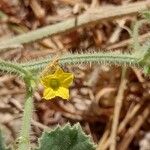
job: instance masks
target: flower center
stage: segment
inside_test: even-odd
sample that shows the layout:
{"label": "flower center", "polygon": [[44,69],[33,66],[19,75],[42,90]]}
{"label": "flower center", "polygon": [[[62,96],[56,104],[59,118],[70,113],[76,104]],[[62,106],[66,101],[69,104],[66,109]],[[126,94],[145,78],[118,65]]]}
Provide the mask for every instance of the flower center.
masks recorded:
{"label": "flower center", "polygon": [[59,88],[60,84],[59,80],[54,78],[50,80],[50,87],[55,90]]}

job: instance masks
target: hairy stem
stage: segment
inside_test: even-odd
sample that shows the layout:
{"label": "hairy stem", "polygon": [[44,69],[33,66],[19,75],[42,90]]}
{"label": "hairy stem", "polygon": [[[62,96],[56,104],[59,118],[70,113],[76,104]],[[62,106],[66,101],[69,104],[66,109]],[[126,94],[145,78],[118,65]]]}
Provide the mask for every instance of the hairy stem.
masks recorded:
{"label": "hairy stem", "polygon": [[30,137],[31,120],[33,108],[33,103],[32,94],[29,94],[26,98],[24,109],[24,111],[22,123],[21,134],[20,132],[19,143],[18,150],[30,150],[30,140],[29,135]]}
{"label": "hairy stem", "polygon": [[30,77],[26,76],[28,77],[24,78],[24,80],[26,84],[26,97],[25,101],[24,110],[22,122],[21,133],[20,132],[19,143],[18,150],[28,150],[32,149],[30,147],[30,135],[31,121],[33,109],[33,98],[32,100],[33,94],[33,88],[35,87],[32,87],[32,79],[33,81],[32,77],[28,76]]}
{"label": "hairy stem", "polygon": [[21,76],[26,76],[27,75],[28,77],[29,73],[29,72],[23,68],[21,68],[23,67],[19,65],[19,64],[11,62],[3,61],[5,60],[0,59],[0,70],[5,72],[17,74]]}
{"label": "hairy stem", "polygon": [[[107,53],[99,52],[95,52],[93,53],[89,53],[77,54],[73,54],[69,53],[65,54],[60,57],[58,63],[59,61],[60,65],[70,65],[83,64],[81,63],[86,64],[96,63],[99,64],[106,64],[113,65],[111,64],[120,65],[131,66],[135,66],[139,67],[140,66],[138,62],[139,62],[139,57],[137,54],[133,54],[125,53],[124,54],[119,52],[105,52]],[[51,55],[49,57],[39,60],[26,63],[21,64],[21,66],[25,69],[27,69],[33,71],[39,70],[46,66],[49,62],[53,60]]]}

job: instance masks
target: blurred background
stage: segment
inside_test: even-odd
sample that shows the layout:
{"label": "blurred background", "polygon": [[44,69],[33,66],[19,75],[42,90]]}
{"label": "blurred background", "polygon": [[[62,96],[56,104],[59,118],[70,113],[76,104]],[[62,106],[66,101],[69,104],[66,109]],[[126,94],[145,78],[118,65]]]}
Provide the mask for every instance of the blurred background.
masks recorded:
{"label": "blurred background", "polygon": [[[60,97],[49,101],[42,100],[43,89],[40,83],[34,95],[34,101],[35,107],[32,122],[31,141],[33,146],[37,144],[37,139],[41,134],[43,130],[55,127],[58,124],[62,125],[68,122],[72,124],[79,122],[86,133],[91,135],[95,143],[101,144],[103,150],[108,148],[107,141],[111,132],[112,120],[116,97],[120,85],[121,71],[121,67],[117,66],[90,64],[92,65],[86,65],[66,66],[67,70],[74,72],[75,76],[74,82],[70,89],[70,101],[63,101]],[[137,20],[141,20],[141,15],[136,13],[124,16],[111,18],[94,23],[79,27],[74,30],[48,37],[38,41],[29,43],[19,47],[6,51],[0,51],[0,59],[15,61],[20,63],[46,56],[50,54],[69,52],[75,53],[76,52],[87,52],[92,50],[99,51],[113,51],[118,50],[123,51],[129,51],[131,48],[131,38],[125,27],[132,30],[133,24]],[[28,32],[47,25],[54,24],[65,20],[69,18],[78,16],[86,12],[91,11],[97,8],[101,8],[105,6],[121,6],[125,4],[141,2],[134,0],[0,0],[0,41],[4,40],[11,37]],[[117,149],[122,150],[122,147],[126,147],[127,150],[150,150],[150,118],[148,114],[142,121],[145,109],[149,109],[150,99],[150,81],[149,77],[144,75],[141,69],[135,68],[127,68],[126,77],[126,87],[123,96],[123,104],[120,115],[119,124],[123,123],[123,126],[117,137]],[[16,76],[10,75],[0,72],[0,124],[5,134],[5,138],[7,145],[11,144],[15,144],[21,124],[21,119],[23,111],[25,91],[25,86],[22,80]],[[141,40],[145,40],[150,31],[150,27],[148,24],[144,24],[140,29]],[[106,142],[101,143],[102,139]]]}

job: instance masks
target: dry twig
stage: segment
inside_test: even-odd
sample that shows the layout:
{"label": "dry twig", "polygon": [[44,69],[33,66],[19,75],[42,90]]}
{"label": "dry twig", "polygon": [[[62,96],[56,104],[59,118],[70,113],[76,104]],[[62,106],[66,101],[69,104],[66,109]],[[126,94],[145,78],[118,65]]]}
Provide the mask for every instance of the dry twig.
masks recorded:
{"label": "dry twig", "polygon": [[[107,49],[112,49],[121,48],[126,46],[130,44],[132,44],[133,39],[131,37],[130,39],[124,40],[115,44],[113,44],[109,46],[107,46]],[[150,37],[150,32],[146,33],[142,35],[139,36],[139,42],[144,42],[145,40],[146,39]]]}
{"label": "dry twig", "polygon": [[[131,106],[128,111],[125,117],[120,124],[118,128],[118,132],[116,133],[120,134],[125,128],[128,123],[134,118],[136,114],[139,110],[141,108],[142,104],[136,104],[135,106]],[[110,137],[104,141],[102,147],[101,145],[102,148],[101,149],[105,150],[109,147],[110,143]]]}
{"label": "dry twig", "polygon": [[134,123],[133,127],[129,128],[130,129],[126,132],[122,141],[120,144],[118,149],[121,150],[126,150],[131,142],[135,135],[138,131],[144,122],[147,117],[148,117],[150,112],[149,108],[149,104],[144,110],[142,113],[143,114],[141,114],[137,117],[137,121]]}
{"label": "dry twig", "polygon": [[142,10],[148,9],[147,8],[149,4],[150,6],[150,4],[149,0],[148,1],[144,1],[135,3],[128,4],[121,6],[108,6],[94,9],[94,10],[91,9],[83,14],[79,15],[78,17],[74,17],[53,25],[50,25],[34,31],[28,32],[30,33],[23,34],[5,41],[0,42],[0,49],[2,49],[6,48],[11,45],[18,45],[30,42],[49,36],[70,30],[75,29],[80,26],[83,26],[91,23],[95,23],[99,21],[110,19],[112,19],[116,17],[119,17],[131,14],[134,14]]}
{"label": "dry twig", "polygon": [[118,126],[120,113],[122,107],[123,101],[123,97],[126,83],[125,76],[126,72],[126,68],[123,68],[122,73],[121,82],[120,84],[118,93],[116,98],[114,112],[112,127],[112,129],[110,137],[111,138],[110,141],[110,150],[116,150],[117,133]]}

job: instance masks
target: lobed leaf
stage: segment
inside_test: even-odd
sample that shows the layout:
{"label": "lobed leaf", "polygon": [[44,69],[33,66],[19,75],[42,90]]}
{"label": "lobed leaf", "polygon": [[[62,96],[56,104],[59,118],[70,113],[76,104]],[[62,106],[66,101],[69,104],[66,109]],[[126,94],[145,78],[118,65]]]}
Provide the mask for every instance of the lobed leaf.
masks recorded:
{"label": "lobed leaf", "polygon": [[85,134],[82,130],[79,124],[77,124],[72,127],[68,124],[63,127],[58,126],[57,128],[52,131],[48,132],[44,132],[42,136],[39,141],[39,148],[35,149],[38,150],[95,150],[95,146],[91,141],[89,136],[85,135]]}

